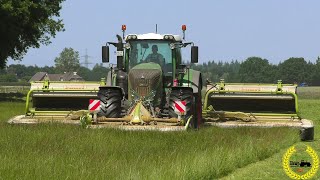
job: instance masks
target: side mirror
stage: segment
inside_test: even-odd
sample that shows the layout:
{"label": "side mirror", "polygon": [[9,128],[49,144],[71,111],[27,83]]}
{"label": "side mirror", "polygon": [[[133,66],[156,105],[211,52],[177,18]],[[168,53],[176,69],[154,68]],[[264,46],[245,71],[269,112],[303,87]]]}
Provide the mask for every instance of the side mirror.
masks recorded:
{"label": "side mirror", "polygon": [[198,46],[192,46],[191,49],[191,63],[198,63]]}
{"label": "side mirror", "polygon": [[102,46],[102,62],[105,63],[109,62],[109,46]]}

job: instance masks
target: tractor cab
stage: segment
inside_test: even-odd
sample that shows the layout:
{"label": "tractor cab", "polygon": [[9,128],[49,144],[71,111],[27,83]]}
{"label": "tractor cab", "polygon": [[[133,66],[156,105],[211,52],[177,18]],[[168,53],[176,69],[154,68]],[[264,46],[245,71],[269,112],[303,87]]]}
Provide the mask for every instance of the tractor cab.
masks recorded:
{"label": "tractor cab", "polygon": [[[128,47],[127,51],[128,55],[128,70],[139,64],[152,62],[160,65],[165,74],[170,75],[170,73],[172,77],[173,66],[173,55],[176,54],[170,47],[170,42],[162,40],[133,40],[131,41],[127,41],[126,47]],[[179,60],[181,63],[181,59],[179,55]],[[177,62],[177,57],[174,58]]]}
{"label": "tractor cab", "polygon": [[[137,65],[144,63],[148,63],[152,62],[158,64],[166,75],[167,76],[175,77],[175,71],[179,66],[182,62],[181,53],[181,48],[187,47],[189,45],[194,44],[191,42],[183,43],[181,36],[177,35],[148,33],[149,34],[130,34],[124,37],[123,37],[125,42],[122,42],[122,38],[117,34],[118,39],[117,43],[110,42],[106,43],[113,45],[117,48],[117,68],[128,72]],[[198,63],[198,46],[191,46],[191,63]],[[103,62],[109,62],[109,45],[102,47]]]}
{"label": "tractor cab", "polygon": [[[113,74],[117,74],[117,77],[109,73],[110,78],[107,78],[112,82],[107,82],[107,84],[123,88],[127,98],[130,99],[131,90],[139,91],[137,86],[143,84],[148,84],[149,88],[142,91],[145,93],[137,93],[143,96],[147,96],[147,94],[151,92],[151,86],[156,89],[171,88],[173,85],[175,80],[179,78],[181,79],[185,73],[180,72],[186,72],[186,66],[182,65],[181,49],[191,44],[191,63],[198,63],[198,47],[194,46],[192,42],[183,42],[185,35],[184,33],[186,29],[185,25],[182,26],[183,33],[183,37],[178,35],[150,33],[144,34],[129,34],[125,36],[124,35],[127,26],[122,26],[123,36],[118,35],[117,34],[118,42],[108,42],[107,45],[102,47],[102,58],[103,62],[109,62],[109,45],[114,45],[117,49],[116,53],[117,55],[117,66]],[[147,83],[140,83],[145,81]]]}
{"label": "tractor cab", "polygon": [[139,69],[151,69],[155,70],[158,69],[162,71],[162,75],[164,79],[164,86],[169,87],[172,85],[173,78],[175,77],[175,72],[177,65],[181,64],[181,48],[177,45],[182,43],[182,39],[177,35],[164,35],[149,33],[150,34],[134,35],[130,35],[126,36],[125,41],[126,41],[125,48],[125,69],[130,75],[130,70]]}

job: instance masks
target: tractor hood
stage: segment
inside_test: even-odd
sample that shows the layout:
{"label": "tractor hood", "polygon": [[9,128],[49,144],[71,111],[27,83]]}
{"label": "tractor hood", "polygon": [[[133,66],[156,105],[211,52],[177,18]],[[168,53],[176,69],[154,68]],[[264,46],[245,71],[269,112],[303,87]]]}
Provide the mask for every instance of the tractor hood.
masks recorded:
{"label": "tractor hood", "polygon": [[159,64],[151,62],[147,63],[145,63],[139,64],[133,67],[131,70],[139,70],[137,69],[142,70],[157,70],[161,71],[161,66]]}
{"label": "tractor hood", "polygon": [[150,62],[151,63],[144,63],[137,65],[130,70],[128,75],[129,87],[130,87],[129,94],[129,100],[132,96],[131,97],[132,93],[133,90],[136,94],[142,98],[143,97],[149,96],[152,91],[155,92],[155,97],[153,98],[155,101],[154,105],[158,103],[155,102],[158,101],[161,96],[162,90],[162,73],[161,66],[158,64]]}

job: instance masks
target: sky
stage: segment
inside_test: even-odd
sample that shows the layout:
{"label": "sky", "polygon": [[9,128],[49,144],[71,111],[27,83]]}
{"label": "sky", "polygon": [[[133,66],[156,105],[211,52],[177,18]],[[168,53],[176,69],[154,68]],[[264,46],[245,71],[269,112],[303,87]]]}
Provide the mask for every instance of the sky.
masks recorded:
{"label": "sky", "polygon": [[[49,46],[42,45],[39,49],[30,49],[20,63],[25,65],[54,66],[54,60],[65,47],[71,47],[80,52],[81,59],[82,63],[87,50],[91,67],[96,63],[101,63],[101,47],[107,42],[116,41],[116,34],[122,34],[121,25],[125,24],[127,28],[126,34],[140,34],[154,32],[157,23],[159,34],[177,34],[182,35],[181,24],[187,25],[186,40],[194,42],[199,48],[199,62],[202,63],[211,60],[226,62],[233,60],[242,61],[251,56],[256,56],[268,59],[270,63],[277,64],[291,57],[303,57],[308,61],[314,62],[320,54],[320,0],[314,0],[201,0],[196,1],[186,0],[163,0],[159,1],[143,0],[124,0],[120,1],[110,0],[67,0],[62,5],[60,17],[65,25],[65,31],[58,33]],[[183,51],[183,58],[190,59],[190,48]],[[111,53],[111,63],[115,63],[116,56]],[[17,61],[9,60],[8,64],[18,64]]]}

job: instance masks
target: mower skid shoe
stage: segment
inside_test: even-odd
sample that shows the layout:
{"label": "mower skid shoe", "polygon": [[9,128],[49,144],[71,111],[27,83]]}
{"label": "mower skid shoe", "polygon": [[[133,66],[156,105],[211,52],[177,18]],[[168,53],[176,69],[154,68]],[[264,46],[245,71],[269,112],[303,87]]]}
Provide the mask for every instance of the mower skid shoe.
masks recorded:
{"label": "mower skid shoe", "polygon": [[313,141],[314,139],[314,128],[313,126],[311,127],[302,127],[300,130],[300,135],[301,141]]}

